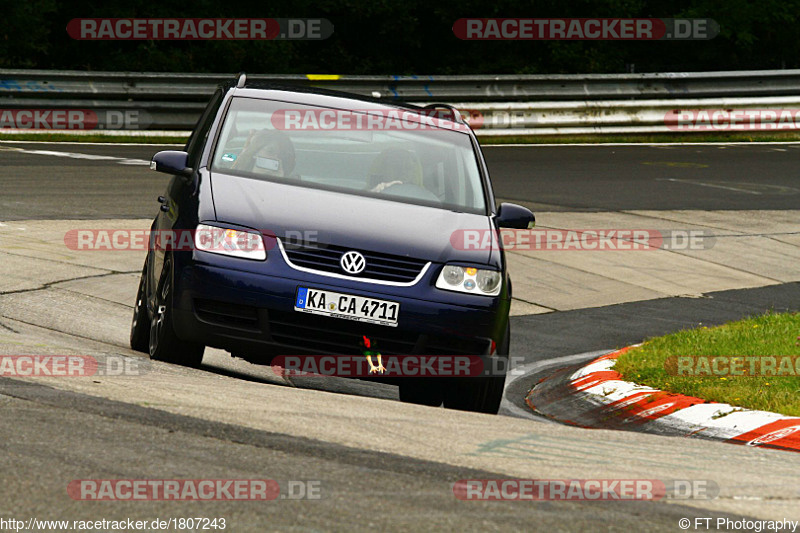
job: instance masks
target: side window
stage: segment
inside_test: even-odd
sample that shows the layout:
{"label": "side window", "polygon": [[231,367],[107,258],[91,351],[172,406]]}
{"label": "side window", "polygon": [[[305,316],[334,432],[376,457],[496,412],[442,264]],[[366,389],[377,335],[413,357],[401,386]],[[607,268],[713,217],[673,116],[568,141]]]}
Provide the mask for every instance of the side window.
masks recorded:
{"label": "side window", "polygon": [[223,98],[223,93],[220,88],[215,93],[197,124],[190,138],[187,143],[186,150],[189,155],[189,165],[194,168],[197,166],[214,120]]}

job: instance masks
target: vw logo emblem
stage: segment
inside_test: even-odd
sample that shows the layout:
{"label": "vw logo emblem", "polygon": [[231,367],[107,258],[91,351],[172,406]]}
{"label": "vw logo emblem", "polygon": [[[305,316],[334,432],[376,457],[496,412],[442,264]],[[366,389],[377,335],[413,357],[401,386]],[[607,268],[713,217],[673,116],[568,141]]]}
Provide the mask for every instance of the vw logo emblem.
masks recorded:
{"label": "vw logo emblem", "polygon": [[360,253],[356,251],[348,251],[341,256],[340,263],[342,269],[346,272],[352,274],[359,274],[366,268],[366,262],[364,256]]}

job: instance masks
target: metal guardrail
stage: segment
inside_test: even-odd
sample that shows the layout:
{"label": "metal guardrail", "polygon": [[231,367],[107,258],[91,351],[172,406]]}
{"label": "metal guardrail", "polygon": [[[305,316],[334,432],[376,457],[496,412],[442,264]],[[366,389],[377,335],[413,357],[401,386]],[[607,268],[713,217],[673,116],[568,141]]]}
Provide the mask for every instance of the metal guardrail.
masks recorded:
{"label": "metal guardrail", "polygon": [[[713,125],[711,116],[705,120],[710,124],[705,130],[699,126],[696,113],[703,110],[726,112],[752,110],[758,111],[788,109],[800,112],[800,92],[797,96],[646,100],[610,101],[547,102],[506,103],[455,103],[455,107],[462,111],[479,134],[485,136],[531,135],[551,136],[555,135],[640,134],[697,131],[736,131],[724,123],[717,128]],[[695,113],[691,120],[687,120],[693,127],[680,127],[675,115],[685,110],[689,110]],[[800,121],[792,129],[800,130]],[[768,131],[768,124],[760,124]],[[760,116],[756,118],[763,122],[765,118]]]}
{"label": "metal guardrail", "polygon": [[[664,120],[665,114],[674,109],[720,108],[725,109],[770,108],[800,105],[800,70],[590,75],[451,76],[346,76],[248,75],[248,80],[321,87],[415,103],[448,102],[469,113],[479,135],[539,135],[653,132],[670,131]],[[116,128],[111,120],[98,126],[107,129],[190,130],[217,84],[235,77],[228,74],[195,74],[14,70],[0,70],[0,110],[55,109],[95,110],[102,116],[133,114],[138,118],[134,124],[123,121]]]}

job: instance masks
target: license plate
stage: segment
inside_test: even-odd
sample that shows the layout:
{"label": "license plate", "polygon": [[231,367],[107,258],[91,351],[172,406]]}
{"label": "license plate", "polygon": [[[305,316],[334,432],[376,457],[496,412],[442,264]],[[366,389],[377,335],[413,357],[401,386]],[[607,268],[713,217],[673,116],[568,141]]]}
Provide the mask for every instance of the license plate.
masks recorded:
{"label": "license plate", "polygon": [[297,311],[334,317],[395,327],[399,312],[399,304],[395,302],[317,289],[300,287],[297,292],[294,309]]}

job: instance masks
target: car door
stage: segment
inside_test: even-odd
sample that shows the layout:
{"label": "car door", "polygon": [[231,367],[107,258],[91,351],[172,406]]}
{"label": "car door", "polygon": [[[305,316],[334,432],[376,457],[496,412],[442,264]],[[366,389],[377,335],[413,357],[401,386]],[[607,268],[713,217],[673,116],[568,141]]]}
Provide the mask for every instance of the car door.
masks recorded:
{"label": "car door", "polygon": [[[172,176],[166,188],[163,202],[154,222],[153,228],[156,236],[162,236],[169,231],[177,231],[183,229],[193,230],[194,228],[182,228],[178,221],[181,216],[181,209],[189,206],[187,199],[193,195],[195,188],[195,180],[198,179],[197,169],[212,126],[223,100],[224,92],[221,87],[215,93],[201,116],[184,148],[188,155],[188,166],[194,170],[193,175],[188,178],[180,176]],[[152,296],[162,274],[166,249],[154,243],[155,238],[151,238],[151,259],[149,271],[149,301],[152,301]]]}

